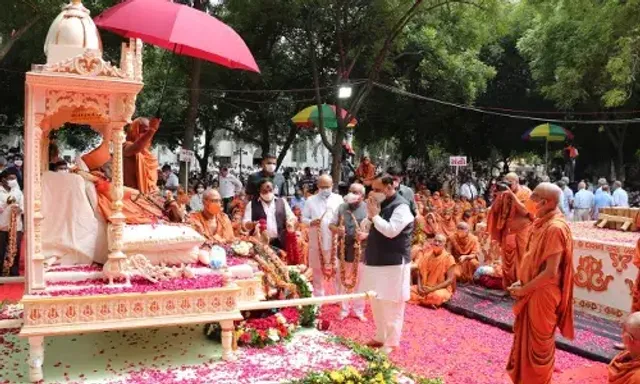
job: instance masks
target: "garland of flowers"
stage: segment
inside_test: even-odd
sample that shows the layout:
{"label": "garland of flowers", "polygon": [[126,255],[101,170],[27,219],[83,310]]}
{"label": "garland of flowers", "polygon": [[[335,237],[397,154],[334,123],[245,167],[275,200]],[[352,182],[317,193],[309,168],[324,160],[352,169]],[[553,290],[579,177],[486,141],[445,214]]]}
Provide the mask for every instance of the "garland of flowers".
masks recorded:
{"label": "garland of flowers", "polygon": [[320,257],[322,265],[322,270],[325,280],[332,280],[336,273],[334,266],[331,259],[334,254],[333,249],[329,257],[329,261],[326,261],[326,256],[323,250],[322,231],[321,224],[322,226],[322,221],[327,212],[325,211],[319,220],[320,222],[317,232],[318,233],[317,240]]}
{"label": "garland of flowers", "polygon": [[[340,277],[342,285],[350,294],[356,286],[358,281],[358,271],[361,255],[361,241],[355,235],[354,250],[354,262],[351,264],[350,279],[347,278],[345,253],[346,249],[345,236],[335,234],[332,245],[332,254],[338,253],[339,266],[340,270]],[[347,211],[351,216],[356,228],[355,229],[356,234],[360,231],[360,226],[353,212]],[[342,215],[340,215],[338,227],[342,227],[344,223],[344,219]]]}
{"label": "garland of flowers", "polygon": [[288,268],[277,254],[272,250],[270,246],[263,244],[257,240],[252,238],[248,238],[247,241],[252,243],[254,246],[255,253],[253,257],[259,265],[273,285],[280,289],[288,290],[295,297],[297,293],[295,284],[292,284],[289,278]]}
{"label": "garland of flowers", "polygon": [[12,265],[13,266],[17,252],[17,229],[19,213],[19,210],[14,207],[16,206],[11,206],[8,242],[6,250],[5,259],[2,268],[2,276],[9,276]]}
{"label": "garland of flowers", "polygon": [[[288,341],[299,326],[306,327],[314,326],[318,311],[318,307],[314,305],[295,308],[286,308],[279,310],[271,310],[269,316],[260,318],[250,318],[253,316],[263,314],[265,311],[249,311],[244,313],[245,319],[235,323],[234,341],[237,345],[261,348],[282,341]],[[312,287],[309,281],[301,274],[294,270],[289,270],[289,277],[302,298],[312,297]],[[209,339],[220,342],[222,330],[218,322],[205,324],[204,333]]]}
{"label": "garland of flowers", "polygon": [[288,384],[313,384],[376,383],[398,384],[401,375],[410,378],[417,384],[445,384],[441,379],[428,379],[403,373],[389,361],[387,356],[377,351],[343,338],[337,338],[333,340],[348,347],[367,362],[367,368],[359,370],[351,366],[345,367],[341,369],[329,371],[313,372],[301,379],[289,381]]}

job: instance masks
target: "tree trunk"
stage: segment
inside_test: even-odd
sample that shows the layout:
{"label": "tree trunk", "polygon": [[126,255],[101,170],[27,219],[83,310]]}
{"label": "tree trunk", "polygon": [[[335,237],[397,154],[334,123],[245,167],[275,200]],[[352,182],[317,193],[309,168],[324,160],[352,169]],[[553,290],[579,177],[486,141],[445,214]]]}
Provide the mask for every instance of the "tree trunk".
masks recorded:
{"label": "tree trunk", "polygon": [[609,127],[605,129],[610,140],[616,152],[616,158],[614,164],[615,168],[616,178],[617,179],[624,182],[626,178],[625,166],[624,161],[624,146],[627,128],[626,124],[621,126]]}
{"label": "tree trunk", "polygon": [[42,15],[36,16],[10,36],[7,41],[3,43],[0,47],[0,62],[2,62],[5,57],[9,52],[15,43],[34,25],[41,19]]}
{"label": "tree trunk", "polygon": [[205,140],[203,157],[198,159],[200,165],[201,173],[201,178],[205,178],[208,168],[208,164],[211,156],[213,152],[213,146],[211,142],[213,138],[214,130],[210,128],[205,130]]}
{"label": "tree trunk", "polygon": [[277,169],[279,169],[281,164],[286,156],[287,153],[293,144],[297,136],[298,130],[296,126],[292,124],[289,133],[285,142],[283,146],[278,155],[277,162]]}

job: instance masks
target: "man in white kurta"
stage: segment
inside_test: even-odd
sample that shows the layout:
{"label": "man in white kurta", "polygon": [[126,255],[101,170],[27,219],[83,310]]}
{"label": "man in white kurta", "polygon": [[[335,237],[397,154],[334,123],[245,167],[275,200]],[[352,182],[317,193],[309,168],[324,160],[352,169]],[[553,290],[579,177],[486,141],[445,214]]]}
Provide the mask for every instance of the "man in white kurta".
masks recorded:
{"label": "man in white kurta", "polygon": [[360,287],[361,291],[375,291],[378,296],[371,301],[373,316],[376,327],[376,335],[369,345],[373,347],[382,347],[382,352],[389,353],[399,346],[401,337],[404,319],[405,302],[410,299],[410,287],[411,259],[410,252],[413,229],[414,217],[410,212],[409,203],[396,192],[393,182],[393,178],[389,175],[381,175],[375,179],[372,185],[372,192],[367,202],[367,213],[372,225],[368,235],[367,246],[365,252],[365,264]]}
{"label": "man in white kurta", "polygon": [[[324,296],[324,278],[323,268],[327,271],[331,269],[335,270],[335,256],[331,254],[332,246],[332,234],[329,227],[335,213],[343,202],[343,200],[341,196],[332,192],[333,182],[330,176],[326,175],[322,175],[317,180],[318,193],[307,200],[302,213],[302,222],[309,226],[309,266],[313,271],[313,287],[315,296]],[[334,284],[338,280],[334,277]]]}

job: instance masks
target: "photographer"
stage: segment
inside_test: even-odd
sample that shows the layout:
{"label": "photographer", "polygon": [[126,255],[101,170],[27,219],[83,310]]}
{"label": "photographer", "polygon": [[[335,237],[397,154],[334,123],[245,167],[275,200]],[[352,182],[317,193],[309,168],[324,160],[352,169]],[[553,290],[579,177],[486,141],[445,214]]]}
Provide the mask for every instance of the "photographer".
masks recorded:
{"label": "photographer", "polygon": [[519,184],[519,177],[514,173],[508,173],[502,182],[497,183],[496,190],[496,198],[489,215],[488,224],[488,230],[493,240],[499,241],[502,252],[502,265],[504,273],[503,282],[506,288],[518,280],[516,273],[526,249],[526,243],[533,219],[533,208],[530,200],[531,190]]}

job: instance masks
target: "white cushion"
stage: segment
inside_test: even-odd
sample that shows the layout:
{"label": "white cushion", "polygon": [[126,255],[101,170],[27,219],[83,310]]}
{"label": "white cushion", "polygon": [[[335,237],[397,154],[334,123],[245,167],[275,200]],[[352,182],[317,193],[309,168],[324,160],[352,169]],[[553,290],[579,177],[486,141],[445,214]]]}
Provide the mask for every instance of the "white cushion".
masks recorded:
{"label": "white cushion", "polygon": [[205,238],[191,227],[187,225],[141,224],[142,225],[125,225],[123,233],[123,244],[122,251],[129,254],[133,252],[137,252],[145,254],[147,251],[151,253],[155,252],[184,250],[188,250],[201,245],[205,242]]}
{"label": "white cushion", "polygon": [[137,252],[127,251],[127,255],[142,254],[153,264],[156,265],[162,264],[171,265],[190,264],[194,264],[198,262],[198,258],[199,246],[183,249],[175,249],[160,251],[143,251]]}

